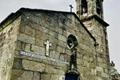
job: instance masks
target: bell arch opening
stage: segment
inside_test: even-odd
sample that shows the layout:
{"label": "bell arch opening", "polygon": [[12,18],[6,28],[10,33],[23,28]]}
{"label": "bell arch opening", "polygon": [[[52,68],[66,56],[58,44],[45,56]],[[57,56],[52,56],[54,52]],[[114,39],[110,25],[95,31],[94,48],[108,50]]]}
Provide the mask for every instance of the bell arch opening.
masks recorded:
{"label": "bell arch opening", "polygon": [[88,12],[88,5],[86,4],[88,4],[86,0],[81,0],[81,13],[82,15]]}

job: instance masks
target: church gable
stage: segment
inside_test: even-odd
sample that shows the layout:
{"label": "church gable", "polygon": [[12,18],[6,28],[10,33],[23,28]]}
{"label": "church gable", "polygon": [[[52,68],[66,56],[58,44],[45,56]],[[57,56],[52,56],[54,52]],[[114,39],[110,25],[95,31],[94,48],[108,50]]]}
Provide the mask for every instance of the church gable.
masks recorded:
{"label": "church gable", "polygon": [[[74,76],[79,77],[84,80],[90,79],[91,80],[95,79],[95,73],[90,74],[92,73],[90,72],[95,72],[96,67],[95,46],[95,40],[80,21],[75,14],[67,12],[61,12],[53,11],[41,10],[23,9],[18,11],[21,15],[20,18],[20,22],[19,29],[17,33],[14,33],[17,35],[17,39],[15,42],[16,45],[15,50],[14,60],[12,68],[12,71],[11,80],[33,80],[31,79],[40,80],[59,80],[68,79],[69,75],[71,75],[71,72],[76,74],[71,76]],[[89,77],[93,78],[89,79]],[[6,26],[9,27],[9,26],[10,25]],[[75,55],[72,54],[75,53]],[[88,76],[85,75],[90,75]]]}
{"label": "church gable", "polygon": [[[88,32],[80,22],[79,20],[74,14],[70,13],[62,12],[44,11],[45,10],[38,12],[40,11],[26,11],[28,10],[24,11],[21,17],[20,33],[19,33],[17,42],[18,46],[17,47],[18,57],[23,59],[20,61],[24,64],[21,64],[24,69],[27,70],[34,71],[38,71],[44,75],[40,75],[42,76],[47,76],[47,77],[43,77],[44,80],[51,79],[49,80],[54,80],[56,76],[57,78],[56,80],[58,80],[58,78],[62,77],[64,78],[65,76],[64,74],[69,70],[71,51],[69,47],[67,42],[68,36],[73,35],[77,40],[78,44],[76,48],[77,50],[77,61],[78,71],[82,74],[82,78],[84,79],[86,78],[85,75],[86,73],[92,76],[95,76],[95,74],[90,74],[88,71],[95,70],[95,69],[96,68],[91,66],[95,66],[95,58],[94,56],[95,50],[94,46],[95,42]],[[15,68],[18,66],[14,65],[14,69]],[[52,78],[48,77],[50,76],[52,76]],[[88,69],[88,70],[87,72],[86,69]],[[26,58],[27,60],[27,61],[25,60]],[[41,69],[38,68],[41,67]],[[21,55],[23,56],[18,56]],[[52,75],[55,74],[57,75]],[[88,65],[89,63],[89,67]]]}
{"label": "church gable", "polygon": [[108,24],[104,21],[103,16],[103,0],[75,0],[76,4],[76,14],[72,13],[72,5],[70,5],[70,12],[55,11],[47,10],[34,9],[22,8],[15,13],[13,13],[6,18],[0,25],[0,76],[0,80],[111,80],[109,79],[113,77],[115,78],[119,76],[109,74],[110,72],[110,65],[109,52],[107,36],[107,28]]}

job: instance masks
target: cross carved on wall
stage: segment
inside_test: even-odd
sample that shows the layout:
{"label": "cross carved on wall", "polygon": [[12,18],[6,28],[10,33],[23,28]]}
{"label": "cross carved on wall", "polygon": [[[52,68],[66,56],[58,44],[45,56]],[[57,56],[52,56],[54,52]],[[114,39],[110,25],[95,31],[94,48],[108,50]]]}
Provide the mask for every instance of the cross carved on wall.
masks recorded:
{"label": "cross carved on wall", "polygon": [[48,56],[50,55],[50,48],[52,45],[51,41],[50,43],[49,40],[48,40],[44,43],[45,47],[45,55]]}

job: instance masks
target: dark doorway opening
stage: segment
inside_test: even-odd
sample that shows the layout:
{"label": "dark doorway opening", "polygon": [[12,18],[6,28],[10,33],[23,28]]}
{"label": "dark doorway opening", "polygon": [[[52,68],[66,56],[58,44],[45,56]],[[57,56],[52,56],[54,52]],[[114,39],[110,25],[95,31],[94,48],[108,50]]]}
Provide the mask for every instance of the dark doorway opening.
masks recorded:
{"label": "dark doorway opening", "polygon": [[80,80],[79,75],[80,74],[72,73],[66,73],[65,76],[65,80]]}

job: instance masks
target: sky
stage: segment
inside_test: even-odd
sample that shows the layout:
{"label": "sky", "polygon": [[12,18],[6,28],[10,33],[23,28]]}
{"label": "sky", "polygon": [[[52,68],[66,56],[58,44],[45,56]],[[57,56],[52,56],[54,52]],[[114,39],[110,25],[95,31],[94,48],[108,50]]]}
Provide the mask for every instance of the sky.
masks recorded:
{"label": "sky", "polygon": [[[107,28],[108,34],[109,48],[110,58],[112,62],[113,60],[116,66],[116,68],[120,74],[120,35],[119,37],[120,33],[120,22],[119,24],[120,20],[120,0],[104,0],[104,20],[111,25]],[[22,7],[40,9],[56,10],[59,11],[70,11],[69,5],[72,4],[74,7],[74,12],[75,10],[75,0],[0,0],[0,22],[6,18],[11,12],[15,12],[16,11]]]}

